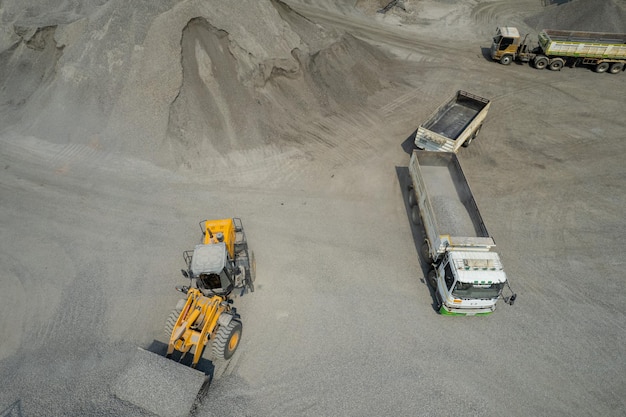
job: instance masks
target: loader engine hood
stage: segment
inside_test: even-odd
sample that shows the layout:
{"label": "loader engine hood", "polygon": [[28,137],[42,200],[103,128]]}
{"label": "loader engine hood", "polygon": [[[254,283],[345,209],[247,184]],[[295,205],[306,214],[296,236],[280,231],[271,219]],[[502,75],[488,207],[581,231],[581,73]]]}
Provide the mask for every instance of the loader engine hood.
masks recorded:
{"label": "loader engine hood", "polygon": [[223,241],[218,243],[208,244],[200,244],[195,246],[191,264],[191,272],[196,277],[202,274],[219,274],[224,269],[226,261],[226,245]]}

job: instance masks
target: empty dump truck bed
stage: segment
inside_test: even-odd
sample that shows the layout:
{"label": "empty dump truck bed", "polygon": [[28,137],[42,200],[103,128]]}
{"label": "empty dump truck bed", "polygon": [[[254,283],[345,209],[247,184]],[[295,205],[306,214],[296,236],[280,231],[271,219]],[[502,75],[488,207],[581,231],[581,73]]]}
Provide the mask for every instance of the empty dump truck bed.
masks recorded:
{"label": "empty dump truck bed", "polygon": [[427,150],[457,152],[461,146],[467,146],[477,135],[481,128],[490,104],[489,100],[464,91],[458,91],[452,98],[436,109],[429,119],[418,127],[416,134],[415,143],[418,148]]}

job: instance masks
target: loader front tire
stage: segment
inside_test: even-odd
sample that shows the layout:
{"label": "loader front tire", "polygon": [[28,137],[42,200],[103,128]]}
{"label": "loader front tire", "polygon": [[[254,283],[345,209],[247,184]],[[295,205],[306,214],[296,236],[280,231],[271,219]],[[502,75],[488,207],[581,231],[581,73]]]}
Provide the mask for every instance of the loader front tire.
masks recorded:
{"label": "loader front tire", "polygon": [[239,344],[242,332],[242,323],[237,320],[232,320],[227,326],[220,326],[213,341],[212,348],[213,353],[216,358],[230,359],[235,352]]}
{"label": "loader front tire", "polygon": [[166,321],[164,330],[167,337],[168,342],[171,336],[175,325],[182,311],[182,308],[174,308],[170,313]]}

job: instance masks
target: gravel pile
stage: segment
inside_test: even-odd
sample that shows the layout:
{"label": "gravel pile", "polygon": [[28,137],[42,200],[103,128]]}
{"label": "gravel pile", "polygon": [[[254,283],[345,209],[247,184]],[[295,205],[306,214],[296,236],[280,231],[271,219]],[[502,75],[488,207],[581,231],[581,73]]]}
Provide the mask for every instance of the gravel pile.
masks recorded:
{"label": "gravel pile", "polygon": [[456,199],[452,199],[446,196],[432,196],[431,199],[432,206],[442,233],[446,233],[453,236],[468,237],[476,236],[476,231],[471,217],[468,211],[462,202]]}
{"label": "gravel pile", "polygon": [[574,0],[570,2],[561,4],[555,4],[546,8],[546,11],[531,17],[524,19],[526,23],[538,31],[544,29],[553,29],[604,32],[626,33],[626,2],[622,0]]}
{"label": "gravel pile", "polygon": [[187,416],[195,402],[196,398],[208,378],[201,372],[143,349],[137,349],[136,353],[125,372],[119,378],[114,388],[115,395],[119,398],[163,417]]}

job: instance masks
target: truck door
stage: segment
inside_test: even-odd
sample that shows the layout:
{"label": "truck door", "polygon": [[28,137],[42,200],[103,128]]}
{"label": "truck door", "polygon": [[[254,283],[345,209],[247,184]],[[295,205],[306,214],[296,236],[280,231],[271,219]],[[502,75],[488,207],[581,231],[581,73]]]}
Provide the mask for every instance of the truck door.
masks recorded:
{"label": "truck door", "polygon": [[516,51],[516,38],[505,37],[501,37],[497,48],[500,53],[508,52],[511,53],[515,53]]}
{"label": "truck door", "polygon": [[446,285],[445,291],[446,289],[446,295],[450,294],[454,284],[454,276],[450,266],[449,260],[447,258],[445,259],[443,268],[445,287]]}

